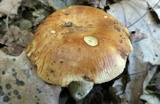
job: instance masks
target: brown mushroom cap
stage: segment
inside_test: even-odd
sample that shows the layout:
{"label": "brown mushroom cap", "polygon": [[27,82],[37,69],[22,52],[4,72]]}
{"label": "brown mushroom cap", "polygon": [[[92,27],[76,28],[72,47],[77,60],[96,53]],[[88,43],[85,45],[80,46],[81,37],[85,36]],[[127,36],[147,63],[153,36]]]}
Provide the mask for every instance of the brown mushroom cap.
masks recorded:
{"label": "brown mushroom cap", "polygon": [[92,7],[84,6],[72,6],[67,8],[59,10],[50,15],[44,22],[42,22],[36,31],[34,38],[31,44],[27,48],[26,52],[32,63],[37,66],[37,73],[40,78],[49,83],[58,85],[63,86],[67,86],[70,82],[75,81],[90,81],[96,83],[101,83],[109,81],[118,76],[124,69],[126,61],[128,55],[132,49],[132,47],[126,31],[125,27],[114,18],[105,12],[101,10]]}

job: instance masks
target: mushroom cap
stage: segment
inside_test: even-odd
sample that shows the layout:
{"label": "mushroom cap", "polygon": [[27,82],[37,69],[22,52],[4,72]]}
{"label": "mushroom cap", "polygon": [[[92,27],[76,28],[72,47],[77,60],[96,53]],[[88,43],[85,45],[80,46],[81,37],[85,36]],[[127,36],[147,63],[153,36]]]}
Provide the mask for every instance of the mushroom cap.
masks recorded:
{"label": "mushroom cap", "polygon": [[26,52],[32,63],[37,66],[37,73],[40,78],[49,83],[59,85],[65,87],[73,81],[88,81],[93,82],[96,84],[104,83],[113,79],[123,72],[126,63],[127,57],[130,52],[132,48],[130,41],[128,37],[126,29],[123,25],[110,15],[103,11],[99,9],[91,7],[85,6],[70,6],[72,7],[65,8],[57,11],[52,14],[44,21],[40,24],[35,33],[32,43],[27,47]]}

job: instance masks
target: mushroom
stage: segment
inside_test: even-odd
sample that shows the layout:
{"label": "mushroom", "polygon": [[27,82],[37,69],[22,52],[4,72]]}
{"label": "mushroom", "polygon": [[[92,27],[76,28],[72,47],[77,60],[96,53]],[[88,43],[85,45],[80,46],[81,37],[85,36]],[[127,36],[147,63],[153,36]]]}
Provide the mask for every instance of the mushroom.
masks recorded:
{"label": "mushroom", "polygon": [[35,33],[33,40],[26,50],[27,55],[30,59],[33,64],[37,66],[37,73],[40,78],[46,82],[52,84],[58,85],[64,87],[68,87],[71,94],[76,100],[84,98],[88,94],[92,88],[94,84],[99,84],[110,81],[122,73],[125,67],[126,62],[128,54],[131,52],[132,48],[130,41],[128,37],[128,33],[126,29],[123,25],[110,15],[103,11],[92,7],[84,6],[71,6],[57,11],[52,14],[44,21],[40,24]]}

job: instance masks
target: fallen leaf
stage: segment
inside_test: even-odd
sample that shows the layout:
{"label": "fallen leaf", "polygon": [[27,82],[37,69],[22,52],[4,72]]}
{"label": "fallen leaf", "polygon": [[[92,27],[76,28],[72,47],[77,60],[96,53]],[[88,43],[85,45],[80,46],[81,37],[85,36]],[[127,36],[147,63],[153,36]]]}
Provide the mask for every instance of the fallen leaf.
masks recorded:
{"label": "fallen leaf", "polygon": [[136,29],[134,33],[131,33],[130,38],[131,42],[137,42],[143,39],[147,38],[147,36],[143,33],[141,33],[139,29]]}
{"label": "fallen leaf", "polygon": [[2,49],[2,51],[9,55],[17,56],[21,54],[24,48],[25,47],[23,47],[12,42],[8,44],[6,45],[8,46],[4,46]]}
{"label": "fallen leaf", "polygon": [[156,86],[154,86],[156,90],[154,91],[155,93],[160,95],[160,83],[159,85],[160,81],[160,72],[159,72],[156,74],[155,75],[153,78],[153,82],[156,82],[154,83],[153,84],[151,79],[151,84],[154,85]]}
{"label": "fallen leaf", "polygon": [[160,48],[160,40],[150,37],[146,38],[138,42],[135,42],[132,44],[133,48],[133,52],[135,57],[136,57],[143,62],[150,63],[153,65],[160,65],[160,50],[159,52]]}
{"label": "fallen leaf", "polygon": [[160,104],[160,100],[158,96],[157,98],[157,95],[150,93],[146,91],[140,98],[145,101],[146,101],[146,104]]}
{"label": "fallen leaf", "polygon": [[22,52],[25,47],[27,47],[27,46],[31,41],[33,37],[33,34],[27,30],[22,30],[18,27],[13,25],[12,24],[6,33],[2,38],[1,40],[0,38],[0,43],[6,46],[1,49],[3,50],[7,53],[11,55],[18,55]]}
{"label": "fallen leaf", "polygon": [[[148,71],[147,75],[143,83],[143,94],[145,92],[146,88],[149,84],[150,81],[151,83],[151,81],[155,75],[155,74],[157,70],[157,66],[152,67],[154,66],[152,66]],[[160,77],[156,78],[159,79],[159,78]],[[158,83],[157,85],[159,85]]]}
{"label": "fallen leaf", "polygon": [[79,5],[87,5],[92,6],[98,8],[104,9],[104,8],[106,5],[106,0],[76,0],[76,4]]}
{"label": "fallen leaf", "polygon": [[123,94],[126,86],[125,87],[126,83],[126,79],[128,78],[124,77],[120,77],[119,79],[115,80],[112,86],[112,88],[114,91],[115,95],[119,96],[119,95]]}
{"label": "fallen leaf", "polygon": [[135,55],[134,57],[132,53],[130,57],[129,55],[129,61],[128,72],[130,80],[127,84],[123,94],[120,95],[121,100],[122,99],[124,99],[130,104],[135,104],[135,103],[139,104],[143,104],[143,103],[139,98],[143,93],[143,83],[145,78],[147,74],[147,70],[148,64],[143,62],[135,57]]}
{"label": "fallen leaf", "polygon": [[153,10],[155,11],[157,15],[159,20],[160,20],[160,8],[157,8]]}
{"label": "fallen leaf", "polygon": [[49,7],[50,5],[53,9],[57,10],[73,5],[87,5],[99,8],[103,9],[106,5],[106,0],[57,0],[59,1],[55,0],[38,0],[40,1],[44,4],[47,5],[45,4],[49,4]]}
{"label": "fallen leaf", "polygon": [[139,97],[146,102],[148,104],[159,104],[160,102],[160,98],[159,100],[160,94],[160,84],[159,86],[160,80],[160,71],[158,74],[157,72],[159,71],[157,67],[158,66],[152,66],[152,68],[148,70],[148,74],[144,81],[143,86],[143,94]]}
{"label": "fallen leaf", "polygon": [[45,10],[43,9],[37,9],[39,10],[34,10],[36,11],[32,12],[32,14],[35,18],[33,26],[34,25],[35,26],[41,23],[43,19],[44,20],[45,19],[45,15],[44,14]]}
{"label": "fallen leaf", "polygon": [[110,5],[110,8],[107,12],[116,18],[124,25],[130,30],[128,31],[135,31],[136,28],[142,30],[140,31],[146,35],[146,36],[150,36],[156,38],[156,39],[160,39],[159,34],[160,32],[159,25],[154,19],[154,18],[149,11],[148,6],[148,4],[152,6],[153,8],[156,4],[156,7],[160,6],[159,0],[149,0],[151,1],[145,0],[123,0],[123,1],[116,3],[112,5]]}
{"label": "fallen leaf", "polygon": [[32,24],[31,21],[30,21],[26,19],[19,19],[17,23],[19,24],[19,28],[22,30],[30,30],[32,28]]}
{"label": "fallen leaf", "polygon": [[[76,4],[76,0],[46,0],[47,2],[53,9],[57,10],[67,7],[71,5],[75,5]],[[39,0],[41,1],[43,0]]]}
{"label": "fallen leaf", "polygon": [[[132,104],[139,103],[137,104],[142,104],[144,103],[140,100],[140,96],[143,94],[144,88],[146,85],[144,84],[148,83],[147,77],[150,73],[147,71],[151,68],[150,64],[155,65],[159,65],[160,63],[160,44],[160,40],[149,36],[145,37],[147,38],[143,38],[141,37],[146,35],[145,34],[140,32],[141,31],[136,31],[135,35],[132,36],[132,41],[133,51],[130,53],[129,58],[128,73],[130,78],[130,82],[128,83],[127,84],[125,91],[125,93],[119,96],[123,99],[125,99],[130,103],[128,104]],[[147,81],[145,81],[146,79]]]}
{"label": "fallen leaf", "polygon": [[16,57],[7,55],[0,50],[0,103],[3,104],[10,104],[8,103],[18,104],[58,104],[59,96],[61,89],[59,86],[45,84],[36,74],[36,70],[34,66],[32,66],[24,51],[23,52],[21,55]]}
{"label": "fallen leaf", "polygon": [[17,14],[18,8],[20,7],[22,0],[2,0],[0,3],[0,17],[2,17],[4,15],[12,16]]}

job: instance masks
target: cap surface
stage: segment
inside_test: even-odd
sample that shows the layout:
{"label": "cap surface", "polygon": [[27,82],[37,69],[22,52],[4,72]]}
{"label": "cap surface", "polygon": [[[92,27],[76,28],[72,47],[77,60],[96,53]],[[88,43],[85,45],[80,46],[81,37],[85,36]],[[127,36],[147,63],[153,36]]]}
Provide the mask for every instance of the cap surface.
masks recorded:
{"label": "cap surface", "polygon": [[111,16],[105,12],[95,8],[86,6],[70,6],[72,7],[65,8],[55,12],[52,14],[43,22],[40,25],[37,29],[33,40],[31,44],[27,47],[26,52],[32,63],[37,66],[37,73],[40,78],[49,83],[50,83],[62,86],[67,86],[70,82],[75,81],[90,81],[96,83],[101,83],[109,81],[116,77],[123,72],[128,54],[129,54],[132,49],[132,47],[127,34],[125,27],[121,25],[118,21]]}

